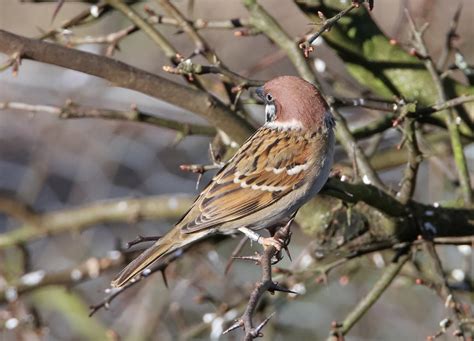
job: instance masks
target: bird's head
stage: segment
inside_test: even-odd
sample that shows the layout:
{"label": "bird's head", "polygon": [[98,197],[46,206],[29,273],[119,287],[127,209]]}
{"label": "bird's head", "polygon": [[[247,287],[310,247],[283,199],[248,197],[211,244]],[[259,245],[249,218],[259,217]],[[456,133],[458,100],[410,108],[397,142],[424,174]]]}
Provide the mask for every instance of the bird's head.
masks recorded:
{"label": "bird's head", "polygon": [[265,104],[265,126],[275,129],[301,129],[313,131],[332,129],[334,126],[334,119],[325,100],[315,86],[308,82],[298,77],[292,76],[280,76],[269,81],[256,90],[257,95],[262,98]]}

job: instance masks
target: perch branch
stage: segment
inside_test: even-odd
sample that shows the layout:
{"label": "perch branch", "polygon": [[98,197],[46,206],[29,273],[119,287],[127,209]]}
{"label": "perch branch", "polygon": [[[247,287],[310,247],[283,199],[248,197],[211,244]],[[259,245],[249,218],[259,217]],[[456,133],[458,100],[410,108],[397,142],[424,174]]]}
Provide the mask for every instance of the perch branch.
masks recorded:
{"label": "perch branch", "polygon": [[[254,327],[253,322],[253,317],[259,302],[263,295],[268,291],[273,294],[276,291],[291,293],[293,292],[281,286],[272,280],[272,260],[279,252],[273,245],[265,249],[262,255],[254,257],[246,258],[256,262],[261,265],[262,272],[262,276],[260,281],[256,283],[255,287],[251,294],[245,310],[241,318],[222,334],[225,334],[240,327],[244,329],[245,332],[244,341],[250,341],[263,335],[261,332],[263,328],[269,321],[273,314],[264,319],[258,326]],[[290,222],[276,232],[274,236],[275,239],[284,241],[286,246],[291,236],[290,226],[292,222],[291,220]]]}

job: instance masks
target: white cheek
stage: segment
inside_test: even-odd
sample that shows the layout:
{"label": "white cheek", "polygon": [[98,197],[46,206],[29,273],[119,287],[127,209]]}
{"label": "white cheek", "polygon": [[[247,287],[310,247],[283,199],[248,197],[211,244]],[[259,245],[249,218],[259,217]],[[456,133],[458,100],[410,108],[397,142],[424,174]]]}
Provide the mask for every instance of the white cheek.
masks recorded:
{"label": "white cheek", "polygon": [[273,121],[275,117],[276,109],[274,104],[267,104],[265,107],[265,116],[266,122],[268,122]]}

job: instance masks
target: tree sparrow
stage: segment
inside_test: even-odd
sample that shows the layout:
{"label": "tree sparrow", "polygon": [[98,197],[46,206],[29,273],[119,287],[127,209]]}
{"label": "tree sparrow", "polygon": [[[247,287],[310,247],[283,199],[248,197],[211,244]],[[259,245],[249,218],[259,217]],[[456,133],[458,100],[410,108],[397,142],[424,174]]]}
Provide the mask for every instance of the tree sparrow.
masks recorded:
{"label": "tree sparrow", "polygon": [[255,231],[264,228],[284,225],[296,212],[305,203],[321,189],[327,180],[332,165],[335,140],[333,129],[335,122],[327,104],[316,87],[300,78],[292,76],[281,76],[268,82],[262,87],[257,89],[257,93],[265,103],[265,124],[253,134],[215,176],[197,198],[189,210],[171,230],[124,268],[115,280],[111,283],[112,287],[121,287],[140,274],[154,262],[180,248],[198,240],[216,233],[230,234],[240,230],[252,239],[264,244],[276,245],[268,238],[262,238]]}

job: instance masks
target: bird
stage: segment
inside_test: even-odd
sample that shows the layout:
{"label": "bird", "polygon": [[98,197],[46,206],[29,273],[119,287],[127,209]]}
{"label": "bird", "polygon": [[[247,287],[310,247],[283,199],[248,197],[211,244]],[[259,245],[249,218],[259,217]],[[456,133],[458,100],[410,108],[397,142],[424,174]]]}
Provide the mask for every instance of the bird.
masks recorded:
{"label": "bird", "polygon": [[281,248],[281,242],[268,237],[264,238],[256,231],[267,228],[284,225],[289,222],[300,207],[320,191],[328,179],[332,165],[335,145],[335,122],[328,105],[322,95],[314,85],[296,76],[279,76],[267,82],[255,91],[265,104],[265,122],[237,151],[234,155],[216,174],[195,200],[190,208],[172,229],[125,267],[111,283],[112,288],[119,288],[149,271],[148,267],[167,255],[201,239],[218,233],[227,234],[243,233],[252,240],[256,241],[264,246],[274,245],[277,249]]}

